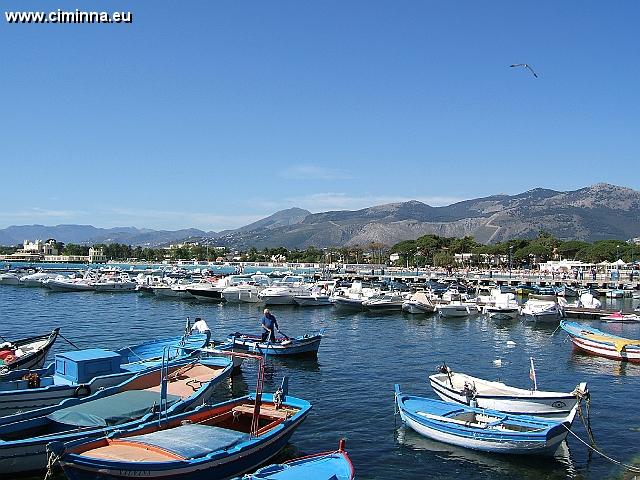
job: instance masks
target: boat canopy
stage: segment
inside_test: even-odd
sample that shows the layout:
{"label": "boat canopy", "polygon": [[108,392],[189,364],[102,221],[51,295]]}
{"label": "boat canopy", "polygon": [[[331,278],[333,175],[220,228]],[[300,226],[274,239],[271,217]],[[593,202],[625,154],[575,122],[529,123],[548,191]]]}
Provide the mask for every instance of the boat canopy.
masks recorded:
{"label": "boat canopy", "polygon": [[[79,427],[101,427],[118,425],[126,423],[133,419],[140,418],[153,410],[154,406],[159,403],[159,396],[157,392],[138,390],[132,390],[82,403],[58,410],[48,415],[49,420],[62,424]],[[167,404],[171,405],[182,399],[178,395],[167,395]]]}
{"label": "boat canopy", "polygon": [[249,440],[249,435],[245,433],[220,427],[200,424],[187,424],[174,428],[160,430],[147,434],[128,437],[123,439],[129,444],[133,443],[140,444],[141,449],[147,446],[154,446],[170,452],[183,458],[195,458],[202,457],[219,450],[227,450],[244,441]]}

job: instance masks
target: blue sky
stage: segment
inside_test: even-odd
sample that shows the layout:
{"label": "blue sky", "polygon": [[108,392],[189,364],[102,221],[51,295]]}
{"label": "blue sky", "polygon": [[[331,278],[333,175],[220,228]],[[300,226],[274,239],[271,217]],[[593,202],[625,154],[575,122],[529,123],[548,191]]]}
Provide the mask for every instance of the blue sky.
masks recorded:
{"label": "blue sky", "polygon": [[[0,24],[0,85],[3,96],[0,120],[0,164],[4,178],[0,192],[0,229],[9,225],[74,223],[173,229],[192,227],[213,230],[238,227],[292,205],[316,212],[414,199],[435,205],[499,193],[515,194],[538,186],[567,191],[603,181],[640,190],[638,170],[640,101],[640,45],[637,32],[640,4],[635,1],[438,2],[432,1],[194,1],[3,0],[3,10],[109,9],[133,11],[132,25],[14,25]],[[509,68],[510,64],[527,62],[540,74],[537,79],[524,69]]]}

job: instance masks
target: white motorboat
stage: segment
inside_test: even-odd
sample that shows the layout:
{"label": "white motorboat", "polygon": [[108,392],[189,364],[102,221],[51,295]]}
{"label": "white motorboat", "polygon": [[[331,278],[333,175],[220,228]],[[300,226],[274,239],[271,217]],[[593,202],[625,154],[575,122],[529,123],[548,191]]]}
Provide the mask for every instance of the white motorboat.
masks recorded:
{"label": "white motorboat", "polygon": [[61,292],[78,291],[94,291],[94,281],[89,278],[76,278],[76,279],[60,277],[57,277],[52,279],[47,279],[43,281],[43,285],[52,290]]}
{"label": "white motorboat", "polygon": [[16,273],[10,272],[6,273],[0,274],[0,284],[13,285],[19,285],[22,275]]}
{"label": "white motorboat", "polygon": [[580,398],[585,396],[587,392],[587,383],[581,383],[571,392],[558,392],[519,388],[506,385],[500,382],[489,381],[461,373],[451,371],[448,367],[443,365],[437,374],[429,376],[430,383],[436,394],[444,401],[500,411],[511,414],[523,414],[555,419],[563,419],[569,414]]}
{"label": "white motorboat", "polygon": [[188,299],[193,297],[188,290],[191,284],[189,283],[174,283],[170,284],[156,285],[152,287],[155,295],[161,297],[179,298]]}
{"label": "white motorboat", "polygon": [[402,310],[408,313],[415,314],[424,314],[433,313],[435,310],[435,306],[423,290],[415,293],[408,299],[403,302],[402,306]]}
{"label": "white motorboat", "polygon": [[584,308],[596,310],[602,308],[602,303],[592,294],[588,292],[585,292],[580,295],[579,299],[574,302],[568,303],[564,298],[560,297],[558,299],[558,303],[561,308],[573,307],[580,308]]}
{"label": "white motorboat", "polygon": [[539,322],[548,322],[559,321],[563,316],[563,311],[556,301],[552,300],[546,300],[535,298],[531,298],[531,295],[522,308],[522,315],[529,319]]}
{"label": "white motorboat", "polygon": [[379,293],[378,289],[363,287],[362,283],[355,280],[347,290],[341,288],[335,289],[333,294],[331,296],[330,300],[336,307],[347,310],[354,310],[363,311],[367,309],[363,307],[363,302],[373,296]]}
{"label": "white motorboat", "polygon": [[131,280],[127,274],[123,274],[118,276],[110,276],[104,277],[94,283],[95,290],[101,292],[130,292],[135,291],[138,284],[137,282]]}
{"label": "white motorboat", "polygon": [[297,305],[302,307],[325,306],[329,306],[333,305],[330,295],[322,294],[311,294],[309,295],[302,295],[294,296],[294,300]]}
{"label": "white motorboat", "polygon": [[304,277],[295,275],[288,275],[275,284],[262,290],[259,294],[259,298],[267,305],[282,305],[295,304],[294,296],[308,295],[312,287],[311,285],[304,282]]}
{"label": "white motorboat", "polygon": [[32,274],[21,277],[19,281],[20,285],[31,287],[43,287],[43,281],[51,278],[55,278],[59,275],[57,274],[41,272],[37,272]]}
{"label": "white motorboat", "polygon": [[305,295],[298,295],[294,297],[294,300],[297,305],[302,307],[325,306],[333,305],[331,298],[331,294],[335,288],[336,282],[334,281],[320,281],[313,286],[309,294]]}
{"label": "white motorboat", "polygon": [[222,290],[221,295],[224,300],[230,303],[258,303],[262,301],[258,295],[263,289],[271,285],[271,280],[268,276],[260,274],[255,274],[240,283],[231,285]]}
{"label": "white motorboat", "polygon": [[491,297],[492,301],[484,306],[482,312],[490,318],[496,320],[510,320],[519,318],[521,314],[521,309],[513,293],[501,293],[497,290],[492,292]]}
{"label": "white motorboat", "polygon": [[455,300],[447,304],[438,304],[436,308],[440,316],[448,318],[458,318],[476,315],[480,312],[477,304],[469,302],[463,302]]}
{"label": "white motorboat", "polygon": [[372,312],[390,312],[394,311],[401,312],[405,298],[403,295],[391,292],[386,292],[375,295],[364,301],[363,300],[362,306]]}

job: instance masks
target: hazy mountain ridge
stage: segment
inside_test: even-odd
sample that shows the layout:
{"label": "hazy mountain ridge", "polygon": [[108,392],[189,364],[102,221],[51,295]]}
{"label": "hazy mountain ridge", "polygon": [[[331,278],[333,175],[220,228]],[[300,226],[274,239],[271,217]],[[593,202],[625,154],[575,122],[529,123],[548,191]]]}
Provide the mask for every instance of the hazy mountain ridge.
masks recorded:
{"label": "hazy mountain ridge", "polygon": [[512,196],[502,194],[464,201],[441,207],[433,207],[418,201],[385,204],[357,210],[332,211],[313,214],[301,208],[286,209],[240,228],[216,233],[193,229],[170,231],[160,231],[130,227],[103,229],[85,225],[60,225],[52,228],[39,225],[9,227],[0,231],[0,244],[15,245],[26,239],[55,238],[66,243],[104,243],[113,242],[154,246],[189,239],[203,239],[207,242],[239,249],[285,246],[290,249],[314,246],[319,248],[380,242],[389,245],[426,234],[456,237],[468,235],[483,243],[493,243],[514,238],[530,238],[545,230],[562,239],[576,239],[590,241],[613,238],[626,239],[640,236],[640,192],[627,188],[601,183],[573,191],[563,192],[538,188]]}

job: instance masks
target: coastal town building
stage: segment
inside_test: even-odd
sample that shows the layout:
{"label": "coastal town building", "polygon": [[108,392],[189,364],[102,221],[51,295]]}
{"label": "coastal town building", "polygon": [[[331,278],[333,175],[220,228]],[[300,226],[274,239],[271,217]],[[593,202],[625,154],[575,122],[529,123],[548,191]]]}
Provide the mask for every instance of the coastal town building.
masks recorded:
{"label": "coastal town building", "polygon": [[38,239],[34,241],[24,240],[22,248],[11,254],[5,255],[0,255],[0,260],[11,262],[44,262],[67,263],[106,263],[107,259],[102,248],[89,247],[89,255],[60,255],[56,246],[57,244],[56,239],[48,239],[44,241]]}

